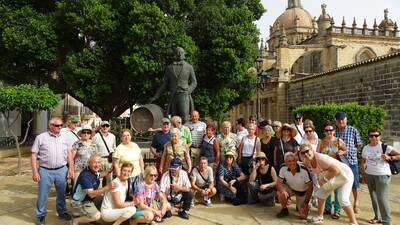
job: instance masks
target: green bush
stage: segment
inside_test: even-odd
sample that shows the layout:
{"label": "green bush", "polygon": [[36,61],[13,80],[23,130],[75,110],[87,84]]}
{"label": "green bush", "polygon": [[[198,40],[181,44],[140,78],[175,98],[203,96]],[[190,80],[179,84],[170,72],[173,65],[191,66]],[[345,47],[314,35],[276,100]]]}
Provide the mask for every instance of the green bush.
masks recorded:
{"label": "green bush", "polygon": [[347,103],[343,104],[329,103],[330,104],[314,105],[302,105],[294,109],[292,112],[293,115],[298,112],[301,112],[303,115],[303,121],[306,119],[310,119],[313,121],[316,128],[316,131],[321,138],[324,137],[322,132],[323,128],[323,124],[328,120],[335,121],[335,114],[340,111],[342,111],[346,113],[348,121],[348,124],[355,127],[359,130],[364,144],[368,144],[368,129],[372,127],[378,128],[383,131],[386,114],[385,110],[381,107],[370,105],[360,105],[356,103]]}

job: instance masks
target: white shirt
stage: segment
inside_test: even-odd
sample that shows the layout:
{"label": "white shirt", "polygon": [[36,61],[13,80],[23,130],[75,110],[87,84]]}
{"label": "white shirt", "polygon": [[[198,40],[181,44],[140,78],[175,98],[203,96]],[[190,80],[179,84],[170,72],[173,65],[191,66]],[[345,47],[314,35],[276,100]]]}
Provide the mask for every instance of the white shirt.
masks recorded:
{"label": "white shirt", "polygon": [[242,140],[243,138],[244,137],[248,135],[248,130],[244,128],[242,131],[238,130],[237,133],[237,141],[239,145]]}
{"label": "white shirt", "polygon": [[[364,146],[363,150],[362,151],[362,158],[365,159],[366,164],[365,165],[365,173],[372,175],[389,175],[390,177],[391,173],[389,163],[382,159],[381,154],[382,156],[382,148],[381,143],[380,141],[377,145],[373,146],[368,145]],[[393,147],[388,145],[385,154],[389,154],[393,149]]]}
{"label": "white shirt", "polygon": [[196,148],[202,147],[201,146],[202,140],[204,135],[206,131],[206,125],[204,122],[200,121],[196,122],[198,123],[194,123],[191,121],[189,121],[184,125],[188,127],[191,133],[192,139],[192,146]]}
{"label": "white shirt", "polygon": [[69,149],[72,149],[72,145],[76,142],[80,140],[80,138],[77,133],[78,133],[80,129],[78,127],[74,130],[69,129],[71,128],[65,127],[67,128],[62,128],[60,131],[61,135],[63,135],[67,143],[68,143]]}
{"label": "white shirt", "polygon": [[[109,154],[103,140],[102,139],[100,135],[100,133],[96,133],[93,138],[93,142],[96,146],[100,155],[103,156],[108,156]],[[110,151],[110,152],[114,152],[114,151],[116,147],[116,139],[115,135],[110,132],[106,135],[103,134],[103,137]]]}
{"label": "white shirt", "polygon": [[283,180],[292,190],[300,192],[304,192],[308,190],[308,185],[307,185],[311,180],[311,178],[308,170],[303,166],[298,164],[297,171],[294,176],[287,166],[282,166],[279,172],[279,178]]}
{"label": "white shirt", "polygon": [[114,189],[107,191],[107,192],[104,197],[103,200],[101,207],[101,211],[105,210],[116,209],[115,204],[112,197],[112,193],[115,192],[119,192],[119,197],[120,202],[125,202],[127,190],[128,190],[128,182],[123,183],[118,179],[120,178],[116,178],[112,181],[115,182],[116,186]]}
{"label": "white shirt", "polygon": [[257,143],[255,139],[257,138],[254,134],[253,138],[249,139],[247,136],[243,137],[242,141],[243,143],[242,156],[245,157],[251,157],[251,156],[255,157],[257,152],[255,148],[254,148]]}
{"label": "white shirt", "polygon": [[295,137],[294,138],[297,142],[298,143],[300,144],[302,140],[302,138],[305,134],[303,127],[303,122],[301,125],[297,125],[297,129],[296,126],[296,124],[291,124],[291,127],[295,129],[296,129],[297,133]]}
{"label": "white shirt", "polygon": [[[182,187],[190,188],[191,186],[187,173],[183,170],[182,169],[179,171],[179,175],[177,178],[173,177],[172,176],[173,180],[172,183],[175,184],[176,184]],[[163,175],[160,182],[160,188],[161,192],[164,192],[168,197],[170,193],[170,178],[169,171],[168,171],[163,174]]]}

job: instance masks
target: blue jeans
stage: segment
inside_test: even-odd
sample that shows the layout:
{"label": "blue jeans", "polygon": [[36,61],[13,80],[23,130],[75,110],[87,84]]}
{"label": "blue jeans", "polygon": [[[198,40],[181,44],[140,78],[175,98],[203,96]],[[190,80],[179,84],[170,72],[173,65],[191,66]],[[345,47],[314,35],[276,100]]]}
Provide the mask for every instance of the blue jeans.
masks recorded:
{"label": "blue jeans", "polygon": [[56,170],[50,170],[40,167],[39,170],[40,177],[38,195],[37,203],[36,208],[36,216],[39,217],[46,216],[47,212],[46,207],[48,195],[54,182],[56,190],[56,206],[58,214],[61,214],[67,212],[66,206],[65,195],[66,183],[67,167],[65,166]]}
{"label": "blue jeans", "polygon": [[353,173],[354,177],[353,187],[351,188],[355,189],[358,189],[360,186],[360,177],[358,164],[353,165],[349,164],[349,166],[351,169]]}
{"label": "blue jeans", "polygon": [[[334,213],[340,214],[341,208],[341,206],[339,202],[338,195],[338,189],[334,189]],[[327,196],[325,204],[325,211],[331,213],[332,207],[332,198],[331,200],[332,194],[328,196]]]}

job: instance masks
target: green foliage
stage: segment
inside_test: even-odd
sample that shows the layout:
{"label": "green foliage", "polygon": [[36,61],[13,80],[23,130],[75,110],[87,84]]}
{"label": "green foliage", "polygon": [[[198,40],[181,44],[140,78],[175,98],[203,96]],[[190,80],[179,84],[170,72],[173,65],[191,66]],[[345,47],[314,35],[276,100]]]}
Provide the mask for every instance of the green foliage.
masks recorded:
{"label": "green foliage", "polygon": [[[244,84],[255,81],[255,76],[248,74],[247,69],[252,66],[257,54],[256,47],[258,32],[253,22],[261,17],[264,10],[259,0],[161,0],[157,1],[139,0],[121,0],[117,1],[105,0],[16,1],[0,0],[0,78],[12,84],[29,83],[46,83],[57,92],[70,94],[105,119],[117,116],[135,103],[147,103],[163,80],[165,67],[171,62],[172,51],[175,46],[181,46],[187,51],[187,60],[194,66],[199,84],[193,95],[197,109],[203,113],[216,118],[222,118],[223,114],[234,106],[250,98],[253,92]],[[158,103],[163,106],[168,98],[165,94]]]}
{"label": "green foliage", "polygon": [[41,110],[49,110],[55,107],[59,103],[60,99],[59,95],[54,94],[52,90],[49,89],[47,85],[45,85],[38,87],[33,85],[24,84],[16,86],[10,86],[0,87],[0,112],[3,113],[10,111],[16,110],[22,112],[35,112]]}
{"label": "green foliage", "polygon": [[292,111],[293,115],[298,112],[301,112],[303,115],[303,119],[310,119],[313,121],[316,128],[316,131],[320,137],[323,137],[323,125],[327,120],[334,121],[335,119],[335,114],[340,111],[345,112],[347,116],[348,124],[357,128],[360,132],[364,144],[368,143],[368,129],[373,128],[377,128],[383,131],[384,125],[384,121],[387,114],[383,108],[381,107],[370,105],[359,105],[356,103],[351,103],[341,104],[329,103],[331,104],[313,105],[303,105],[298,107]]}

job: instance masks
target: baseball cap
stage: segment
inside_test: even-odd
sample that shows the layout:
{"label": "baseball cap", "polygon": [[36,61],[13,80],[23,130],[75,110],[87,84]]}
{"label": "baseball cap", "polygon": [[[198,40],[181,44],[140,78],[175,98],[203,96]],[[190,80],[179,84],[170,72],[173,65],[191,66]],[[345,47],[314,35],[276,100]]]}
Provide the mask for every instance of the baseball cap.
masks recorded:
{"label": "baseball cap", "polygon": [[107,121],[102,121],[100,124],[100,126],[106,125],[110,125],[111,124]]}
{"label": "baseball cap", "polygon": [[346,116],[345,112],[337,112],[335,116],[336,119],[342,120],[346,118]]}
{"label": "baseball cap", "polygon": [[299,112],[295,114],[295,118],[298,119],[302,118],[303,117],[301,113]]}
{"label": "baseball cap", "polygon": [[179,158],[175,158],[171,160],[170,164],[169,169],[176,169],[180,167],[181,165],[182,167],[182,162]]}
{"label": "baseball cap", "polygon": [[80,122],[80,117],[77,115],[71,115],[69,116],[68,117],[68,121],[75,123]]}
{"label": "baseball cap", "polygon": [[161,123],[162,121],[162,124],[166,123],[170,123],[170,120],[167,118],[162,118]]}

